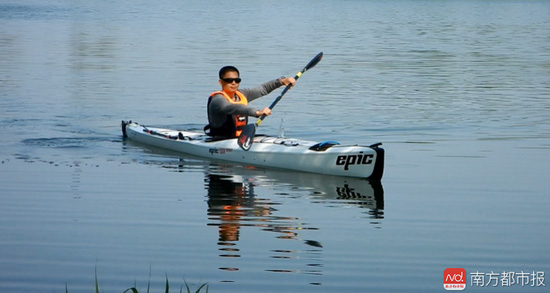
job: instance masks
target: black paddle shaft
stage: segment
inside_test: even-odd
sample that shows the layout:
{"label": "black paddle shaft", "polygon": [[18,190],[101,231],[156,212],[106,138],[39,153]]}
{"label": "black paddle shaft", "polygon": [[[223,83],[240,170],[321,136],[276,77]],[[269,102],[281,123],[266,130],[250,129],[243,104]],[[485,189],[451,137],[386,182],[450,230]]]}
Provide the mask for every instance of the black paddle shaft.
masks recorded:
{"label": "black paddle shaft", "polygon": [[[316,65],[320,62],[323,56],[323,52],[319,52],[300,72],[299,71],[293,79],[298,80],[304,72],[310,69]],[[278,102],[279,102],[289,89],[290,89],[291,85],[289,83],[284,89],[281,93],[268,108],[272,110]],[[263,114],[256,123],[257,126],[263,121],[266,116],[267,115]]]}

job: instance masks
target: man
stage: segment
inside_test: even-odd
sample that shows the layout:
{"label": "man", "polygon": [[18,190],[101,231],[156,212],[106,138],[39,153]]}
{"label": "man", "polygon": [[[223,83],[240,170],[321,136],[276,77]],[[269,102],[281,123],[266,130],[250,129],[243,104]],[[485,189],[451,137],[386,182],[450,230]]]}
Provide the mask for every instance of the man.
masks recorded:
{"label": "man", "polygon": [[238,69],[232,66],[225,66],[220,69],[219,74],[219,82],[222,89],[211,94],[208,100],[207,108],[209,124],[205,128],[205,132],[210,136],[231,138],[238,137],[248,122],[248,116],[259,117],[263,115],[271,115],[271,111],[268,106],[261,110],[248,106],[248,103],[258,98],[266,95],[281,86],[293,86],[296,82],[294,78],[290,77],[283,77],[265,83],[259,86],[252,88],[239,90],[239,85],[241,81],[240,75]]}

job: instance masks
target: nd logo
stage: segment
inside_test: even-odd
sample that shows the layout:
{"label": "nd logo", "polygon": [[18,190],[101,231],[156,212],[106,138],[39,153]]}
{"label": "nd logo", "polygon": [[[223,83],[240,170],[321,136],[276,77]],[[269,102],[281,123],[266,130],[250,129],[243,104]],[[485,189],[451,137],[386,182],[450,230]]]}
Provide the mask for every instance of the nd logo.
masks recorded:
{"label": "nd logo", "polygon": [[444,271],[444,288],[447,290],[464,290],[466,287],[466,273],[465,269],[461,268],[446,268]]}

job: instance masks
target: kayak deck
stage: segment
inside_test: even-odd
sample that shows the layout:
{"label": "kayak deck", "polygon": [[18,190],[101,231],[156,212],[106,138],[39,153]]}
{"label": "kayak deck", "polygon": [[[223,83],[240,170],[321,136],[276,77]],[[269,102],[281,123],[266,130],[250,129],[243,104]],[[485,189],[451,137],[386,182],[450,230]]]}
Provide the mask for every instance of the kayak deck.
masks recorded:
{"label": "kayak deck", "polygon": [[238,146],[236,138],[228,139],[216,139],[201,133],[152,127],[147,127],[131,121],[122,121],[122,128],[123,136],[142,143],[174,151],[215,160],[220,160],[273,168],[287,169],[306,172],[350,177],[367,178],[371,180],[381,180],[384,167],[384,150],[380,147],[381,143],[368,146],[350,145],[341,145],[337,142],[332,141],[318,142],[296,139],[275,137],[263,135],[256,136],[250,150],[245,151]]}

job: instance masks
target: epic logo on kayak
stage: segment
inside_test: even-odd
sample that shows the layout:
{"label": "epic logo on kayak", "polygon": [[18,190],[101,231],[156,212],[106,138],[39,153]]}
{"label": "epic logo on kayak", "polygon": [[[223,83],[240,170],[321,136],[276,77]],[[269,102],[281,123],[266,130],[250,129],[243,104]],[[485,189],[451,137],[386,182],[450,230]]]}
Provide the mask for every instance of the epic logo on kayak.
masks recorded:
{"label": "epic logo on kayak", "polygon": [[368,154],[364,155],[361,154],[357,155],[342,155],[337,157],[336,164],[337,165],[339,166],[344,165],[344,170],[349,170],[349,166],[352,165],[366,165],[371,164],[374,157],[374,155],[372,154]]}
{"label": "epic logo on kayak", "polygon": [[209,152],[211,155],[216,154],[224,154],[229,153],[233,151],[232,149],[224,148],[211,148],[210,147]]}

